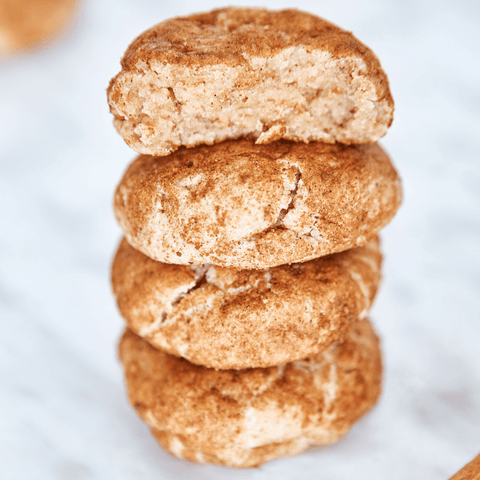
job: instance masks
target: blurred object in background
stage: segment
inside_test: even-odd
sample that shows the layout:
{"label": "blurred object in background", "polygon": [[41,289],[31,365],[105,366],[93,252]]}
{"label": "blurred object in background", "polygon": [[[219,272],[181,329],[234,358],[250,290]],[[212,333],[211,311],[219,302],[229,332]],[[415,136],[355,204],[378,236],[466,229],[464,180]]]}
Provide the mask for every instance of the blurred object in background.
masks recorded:
{"label": "blurred object in background", "polygon": [[0,58],[25,49],[39,46],[46,40],[58,39],[65,29],[78,1],[74,0],[0,0]]}
{"label": "blurred object in background", "polygon": [[452,477],[450,480],[480,480],[480,453],[479,455]]}

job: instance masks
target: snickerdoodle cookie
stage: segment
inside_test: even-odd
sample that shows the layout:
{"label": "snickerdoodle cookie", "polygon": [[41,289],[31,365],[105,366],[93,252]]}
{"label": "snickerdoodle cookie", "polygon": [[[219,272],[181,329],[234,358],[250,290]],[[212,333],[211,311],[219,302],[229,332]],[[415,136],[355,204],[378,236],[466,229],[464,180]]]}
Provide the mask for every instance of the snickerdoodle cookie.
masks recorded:
{"label": "snickerdoodle cookie", "polygon": [[378,144],[351,146],[318,143],[306,144],[280,141],[267,145],[256,145],[251,141],[244,140],[180,150],[167,157],[140,156],[131,164],[117,188],[114,203],[116,217],[129,243],[135,248],[153,259],[167,263],[199,265],[206,263],[242,269],[261,269],[294,262],[302,262],[364,244],[392,219],[401,201],[401,184],[390,159]]}
{"label": "snickerdoodle cookie", "polygon": [[108,99],[115,126],[129,146],[141,153],[152,155],[167,155],[183,146],[189,147],[249,136],[262,145],[282,139],[304,142],[316,141],[351,144],[375,142],[385,134],[393,119],[393,102],[386,76],[373,52],[350,33],[314,15],[296,10],[271,11],[254,8],[223,8],[211,12],[170,19],[153,27],[142,34],[129,46],[121,62],[122,69],[108,87]]}
{"label": "snickerdoodle cookie", "polygon": [[207,265],[199,267],[166,264],[154,261],[134,249],[123,239],[112,266],[112,284],[119,308],[129,328],[156,347],[200,365],[218,369],[237,369],[272,366],[308,357],[343,339],[348,328],[359,318],[365,318],[375,296],[380,280],[381,255],[378,238],[374,238],[364,246],[299,264],[286,265],[264,270],[237,270]]}
{"label": "snickerdoodle cookie", "polygon": [[336,441],[350,429],[352,425],[374,405],[380,393],[381,381],[381,357],[378,339],[367,319],[354,324],[343,343],[333,345],[323,352],[307,359],[263,369],[229,370],[218,371],[195,365],[154,348],[148,343],[127,329],[120,343],[120,358],[124,366],[129,399],[139,415],[151,428],[158,441],[173,454],[192,461],[243,467],[257,466],[275,458],[297,454],[312,444],[327,444]]}
{"label": "snickerdoodle cookie", "polygon": [[0,55],[4,55],[17,50],[35,46],[58,32],[68,19],[72,13],[77,3],[77,0],[0,0]]}

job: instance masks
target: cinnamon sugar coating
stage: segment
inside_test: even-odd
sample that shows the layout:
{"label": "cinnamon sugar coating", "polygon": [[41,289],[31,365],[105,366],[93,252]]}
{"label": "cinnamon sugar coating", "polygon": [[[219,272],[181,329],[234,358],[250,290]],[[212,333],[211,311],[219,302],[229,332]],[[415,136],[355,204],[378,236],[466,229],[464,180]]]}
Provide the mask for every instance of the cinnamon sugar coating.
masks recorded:
{"label": "cinnamon sugar coating", "polygon": [[124,333],[119,347],[120,359],[124,366],[129,400],[141,418],[147,423],[162,446],[175,455],[195,462],[214,463],[236,467],[253,467],[275,458],[296,454],[313,444],[326,444],[334,442],[347,432],[377,401],[381,385],[381,356],[378,339],[368,320],[361,320],[352,327],[344,343],[334,345],[323,352],[307,359],[265,369],[229,370],[218,371],[195,365],[156,349],[129,330]]}
{"label": "cinnamon sugar coating", "polygon": [[241,269],[262,269],[295,262],[302,262],[364,244],[392,219],[401,202],[400,180],[390,160],[378,144],[353,146],[331,145],[319,143],[305,144],[282,141],[267,145],[256,145],[250,141],[230,141],[212,146],[182,149],[167,157],[140,156],[131,164],[116,190],[114,205],[116,217],[129,243],[136,249],[153,259],[167,263],[201,265],[205,263]]}
{"label": "cinnamon sugar coating", "polygon": [[5,55],[14,51],[37,45],[46,39],[54,35],[66,23],[77,3],[77,0],[0,0],[0,56]]}
{"label": "cinnamon sugar coating", "polygon": [[166,20],[143,33],[129,46],[121,62],[122,69],[110,83],[107,93],[115,127],[130,146],[140,153],[152,155],[167,155],[183,146],[190,147],[244,137],[250,137],[263,144],[282,139],[304,142],[316,141],[351,144],[375,142],[385,134],[393,119],[393,103],[387,78],[376,56],[350,33],[314,15],[293,9],[277,11],[255,8],[223,8],[210,12]]}
{"label": "cinnamon sugar coating", "polygon": [[264,270],[237,270],[207,265],[196,267],[166,264],[154,261],[134,249],[124,240],[120,244],[112,266],[112,284],[120,311],[130,329],[154,346],[174,355],[183,357],[193,363],[216,369],[241,369],[253,367],[266,367],[305,358],[322,350],[344,338],[349,327],[359,318],[364,318],[371,306],[380,282],[381,252],[378,238],[374,238],[364,246],[300,264],[285,265]]}

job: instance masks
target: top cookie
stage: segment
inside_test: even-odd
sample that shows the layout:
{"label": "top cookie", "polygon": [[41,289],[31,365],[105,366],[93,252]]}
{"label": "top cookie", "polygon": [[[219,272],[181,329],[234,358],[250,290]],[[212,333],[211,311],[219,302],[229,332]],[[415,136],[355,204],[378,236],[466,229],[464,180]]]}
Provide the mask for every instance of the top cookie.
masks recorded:
{"label": "top cookie", "polygon": [[262,145],[282,138],[300,142],[320,141],[328,143],[338,142],[347,144],[375,142],[385,134],[393,119],[393,102],[386,77],[376,56],[350,33],[314,15],[294,10],[271,11],[253,8],[225,8],[206,13],[171,19],[157,25],[140,35],[128,48],[122,60],[122,71],[109,83],[108,99],[115,126],[129,146],[141,153],[160,156],[170,154],[181,146],[190,147],[243,137],[253,138]]}

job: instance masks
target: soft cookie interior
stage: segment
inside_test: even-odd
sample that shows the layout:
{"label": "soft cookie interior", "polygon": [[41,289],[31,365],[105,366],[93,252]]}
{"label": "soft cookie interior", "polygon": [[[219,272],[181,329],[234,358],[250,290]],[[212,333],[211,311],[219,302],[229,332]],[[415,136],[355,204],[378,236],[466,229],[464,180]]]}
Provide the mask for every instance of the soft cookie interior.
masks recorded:
{"label": "soft cookie interior", "polygon": [[351,34],[316,16],[294,10],[271,12],[265,10],[228,8],[206,14],[169,20],[143,33],[128,49],[122,63],[122,71],[112,80],[107,94],[115,126],[128,144],[138,152],[153,155],[167,155],[183,146],[190,147],[244,137],[254,138],[258,144],[270,143],[282,138],[302,142],[320,141],[330,143],[340,142],[346,144],[375,142],[385,134],[393,119],[393,103],[388,87],[388,81],[376,57]]}

